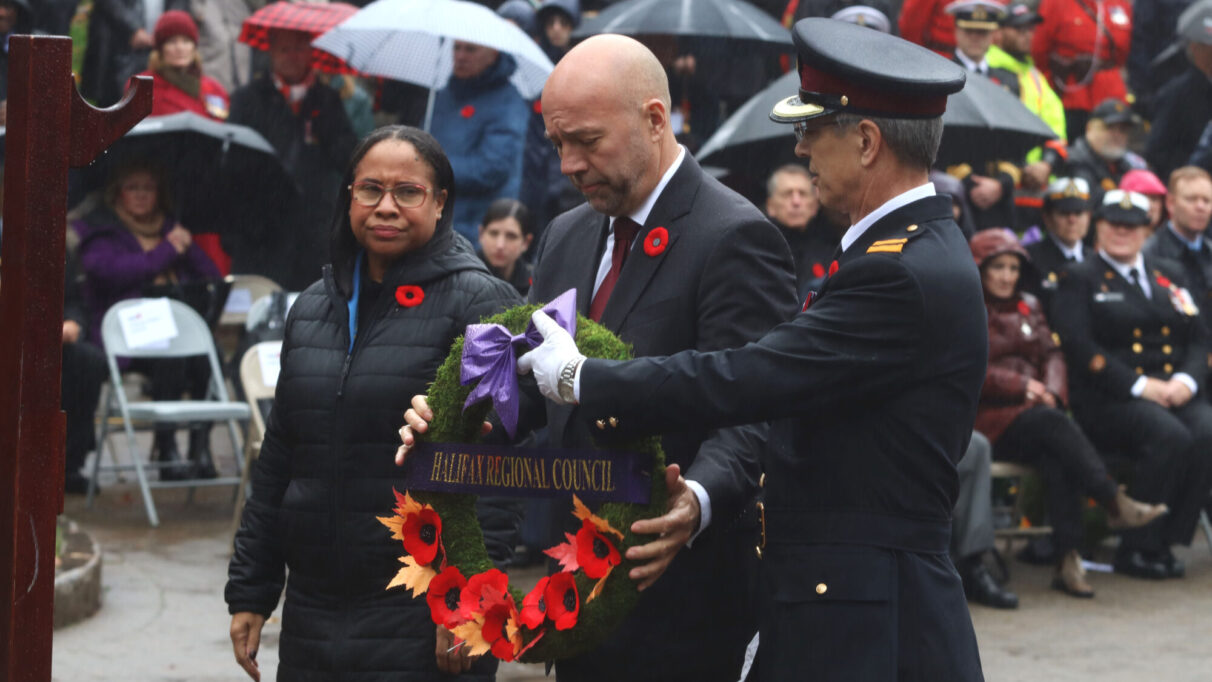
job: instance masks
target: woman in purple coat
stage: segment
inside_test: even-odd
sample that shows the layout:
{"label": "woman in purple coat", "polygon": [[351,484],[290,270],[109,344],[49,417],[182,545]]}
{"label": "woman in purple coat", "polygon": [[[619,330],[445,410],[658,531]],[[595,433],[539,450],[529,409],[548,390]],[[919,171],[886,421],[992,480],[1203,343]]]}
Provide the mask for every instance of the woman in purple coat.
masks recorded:
{"label": "woman in purple coat", "polygon": [[[221,279],[217,267],[192,239],[190,232],[168,213],[169,199],[157,169],[149,162],[131,161],[114,170],[104,191],[104,205],[71,225],[80,238],[79,257],[85,276],[85,298],[91,315],[88,338],[101,346],[101,321],[108,308],[122,300],[141,297],[145,287]],[[206,358],[138,360],[129,367],[150,376],[152,400],[176,400],[187,391],[197,399],[204,397],[211,376]],[[209,450],[209,424],[191,426],[189,456],[192,464],[160,468],[162,480],[216,476]],[[173,427],[156,429],[152,461],[181,462]]]}

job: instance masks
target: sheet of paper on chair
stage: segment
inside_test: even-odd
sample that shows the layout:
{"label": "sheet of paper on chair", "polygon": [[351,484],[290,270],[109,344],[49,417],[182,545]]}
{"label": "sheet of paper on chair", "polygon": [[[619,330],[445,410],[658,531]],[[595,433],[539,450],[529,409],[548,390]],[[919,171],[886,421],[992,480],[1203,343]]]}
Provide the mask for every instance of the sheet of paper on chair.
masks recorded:
{"label": "sheet of paper on chair", "polygon": [[127,346],[133,349],[160,349],[168,347],[168,342],[179,334],[167,298],[158,298],[130,306],[119,311],[119,323]]}
{"label": "sheet of paper on chair", "polygon": [[258,358],[263,382],[265,386],[270,387],[276,386],[280,370],[280,364],[281,342],[277,343],[266,343],[258,345]]}
{"label": "sheet of paper on chair", "polygon": [[1084,569],[1088,571],[1106,573],[1113,573],[1115,568],[1110,564],[1090,561],[1083,559],[1081,563]]}
{"label": "sheet of paper on chair", "polygon": [[249,312],[253,303],[251,290],[246,288],[233,288],[230,292],[224,306],[224,312],[234,314],[245,314]]}

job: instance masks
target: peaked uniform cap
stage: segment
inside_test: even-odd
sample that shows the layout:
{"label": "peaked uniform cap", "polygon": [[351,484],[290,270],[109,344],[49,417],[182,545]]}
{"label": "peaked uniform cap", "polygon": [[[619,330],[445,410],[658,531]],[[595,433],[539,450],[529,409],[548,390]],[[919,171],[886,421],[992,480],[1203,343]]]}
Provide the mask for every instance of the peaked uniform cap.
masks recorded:
{"label": "peaked uniform cap", "polygon": [[1089,184],[1085,179],[1078,177],[1063,177],[1055,180],[1050,184],[1044,197],[1044,209],[1051,211],[1074,212],[1091,210]]}
{"label": "peaked uniform cap", "polygon": [[800,79],[799,96],[785,99],[776,104],[769,117],[778,123],[793,123],[839,112],[890,118],[928,119],[941,116],[946,107],[947,96],[962,89],[967,74],[962,67],[925,48],[897,37],[850,23],[828,18],[806,18],[792,27],[793,41],[797,51],[797,68]]}
{"label": "peaked uniform cap", "polygon": [[999,27],[1002,20],[1006,14],[1005,6],[993,0],[957,0],[946,6],[945,11],[955,17],[955,23],[958,28],[984,30],[994,30]]}
{"label": "peaked uniform cap", "polygon": [[1144,195],[1134,192],[1116,189],[1106,192],[1101,203],[1096,212],[1096,218],[1123,225],[1130,225],[1139,227],[1149,225],[1149,201]]}

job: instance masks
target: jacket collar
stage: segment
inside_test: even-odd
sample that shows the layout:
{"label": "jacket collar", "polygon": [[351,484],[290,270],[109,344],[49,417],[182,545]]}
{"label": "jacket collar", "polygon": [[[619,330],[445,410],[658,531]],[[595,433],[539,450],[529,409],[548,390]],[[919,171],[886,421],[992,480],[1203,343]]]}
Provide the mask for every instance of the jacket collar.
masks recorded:
{"label": "jacket collar", "polygon": [[[918,229],[908,230],[913,226],[936,221],[948,221],[954,225],[951,198],[944,196],[935,195],[919,199],[896,209],[876,221],[848,248],[837,257],[840,265],[864,256],[875,241],[885,239],[914,238],[923,234],[924,230]],[[958,225],[953,228],[958,230]]]}

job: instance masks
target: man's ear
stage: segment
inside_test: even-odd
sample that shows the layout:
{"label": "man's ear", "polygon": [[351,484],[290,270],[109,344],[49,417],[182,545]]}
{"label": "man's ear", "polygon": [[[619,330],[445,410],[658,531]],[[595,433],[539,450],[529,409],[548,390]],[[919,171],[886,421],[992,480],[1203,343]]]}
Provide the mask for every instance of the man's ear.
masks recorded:
{"label": "man's ear", "polygon": [[882,149],[882,133],[877,125],[871,121],[864,118],[856,127],[859,139],[860,162],[865,167],[869,167],[874,163]]}
{"label": "man's ear", "polygon": [[658,98],[653,98],[644,102],[643,107],[644,116],[650,127],[654,139],[659,139],[664,132],[670,125],[669,116],[669,112],[664,102]]}

